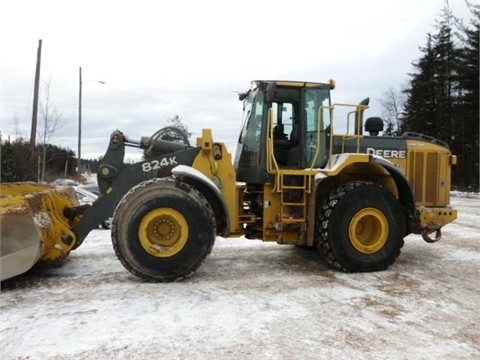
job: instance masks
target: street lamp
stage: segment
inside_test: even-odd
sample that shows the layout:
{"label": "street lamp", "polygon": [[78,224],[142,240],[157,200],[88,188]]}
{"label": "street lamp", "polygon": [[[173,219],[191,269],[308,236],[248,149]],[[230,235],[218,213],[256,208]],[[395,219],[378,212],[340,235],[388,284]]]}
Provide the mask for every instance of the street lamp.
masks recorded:
{"label": "street lamp", "polygon": [[[82,69],[83,68],[79,67],[79,98],[78,107],[79,105],[78,112],[78,145],[77,168],[77,173],[78,181],[81,182],[81,132],[82,124],[81,126],[82,120],[82,85],[84,81],[82,81]],[[100,81],[96,80],[98,81],[87,81],[90,82],[97,82],[101,84],[105,84],[105,82],[104,81]]]}

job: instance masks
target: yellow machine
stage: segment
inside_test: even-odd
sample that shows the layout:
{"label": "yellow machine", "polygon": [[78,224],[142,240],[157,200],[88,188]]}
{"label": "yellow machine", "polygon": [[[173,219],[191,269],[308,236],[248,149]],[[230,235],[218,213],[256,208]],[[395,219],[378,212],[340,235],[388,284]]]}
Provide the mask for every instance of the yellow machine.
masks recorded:
{"label": "yellow machine", "polygon": [[[288,81],[253,81],[250,89],[240,96],[244,109],[242,125],[234,160],[224,144],[213,140],[211,130],[204,129],[195,146],[164,141],[155,136],[134,142],[118,130],[113,133],[97,174],[98,184],[103,195],[88,208],[65,204],[55,234],[40,234],[40,241],[55,240],[53,247],[71,249],[79,246],[91,230],[114,213],[112,228],[113,245],[118,258],[129,271],[145,280],[166,282],[179,280],[188,276],[196,270],[211,251],[216,236],[231,237],[241,236],[284,244],[315,247],[334,269],[349,272],[376,271],[386,269],[399,256],[406,235],[420,233],[425,241],[434,242],[441,238],[441,227],[456,219],[457,212],[449,206],[451,166],[457,162],[446,144],[424,135],[409,133],[399,137],[377,136],[384,128],[380,118],[362,119],[369,101],[355,105],[331,103],[330,94],[335,82],[319,83]],[[148,149],[149,159],[135,164],[124,164],[125,145]],[[348,107],[347,130],[342,133],[335,131],[334,114],[339,107]],[[2,226],[6,219],[2,213]],[[44,210],[48,215],[54,210]]]}
{"label": "yellow machine", "polygon": [[74,207],[79,205],[72,187],[56,187],[48,185],[29,183],[9,183],[0,185],[0,237],[1,243],[0,274],[2,280],[21,274],[27,271],[39,262],[43,262],[60,260],[66,257],[75,244],[74,240],[76,236],[71,229],[73,223],[63,215],[64,208]]}

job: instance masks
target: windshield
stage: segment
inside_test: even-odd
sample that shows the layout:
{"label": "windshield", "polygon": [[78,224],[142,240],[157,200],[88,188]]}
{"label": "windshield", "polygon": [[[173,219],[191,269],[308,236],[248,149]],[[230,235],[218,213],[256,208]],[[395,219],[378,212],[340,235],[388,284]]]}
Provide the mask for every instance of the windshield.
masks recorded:
{"label": "windshield", "polygon": [[249,167],[258,165],[259,159],[261,140],[262,121],[264,112],[264,95],[262,91],[256,90],[258,91],[250,91],[244,101],[244,111],[242,125],[242,130],[238,142],[235,161],[236,165]]}

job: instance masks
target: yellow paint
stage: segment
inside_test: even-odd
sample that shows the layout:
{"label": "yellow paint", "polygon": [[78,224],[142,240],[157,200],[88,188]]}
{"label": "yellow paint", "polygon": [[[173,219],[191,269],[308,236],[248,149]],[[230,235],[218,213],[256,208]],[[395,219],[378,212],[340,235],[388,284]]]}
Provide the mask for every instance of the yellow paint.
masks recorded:
{"label": "yellow paint", "polygon": [[[232,157],[224,143],[218,143],[213,141],[211,129],[202,129],[202,136],[197,138],[197,145],[201,150],[191,166],[201,172],[216,184],[221,192],[228,208],[230,223],[231,225],[230,232],[234,234],[240,229],[239,218],[238,195],[236,187],[236,173],[232,161]],[[214,157],[214,146],[220,149],[221,157],[216,159]]]}
{"label": "yellow paint", "polygon": [[173,256],[179,253],[184,247],[188,240],[189,234],[189,226],[184,216],[176,210],[171,208],[158,208],[148,212],[142,219],[138,231],[140,243],[145,251],[151,255],[156,257],[165,258]]}
{"label": "yellow paint", "polygon": [[[24,223],[26,219],[30,219],[30,224],[33,224],[23,238],[9,238],[9,234],[2,234],[2,242],[7,246],[9,242],[19,244],[20,248],[22,242],[28,243],[35,242],[39,243],[40,251],[37,261],[58,260],[66,257],[74,247],[76,238],[71,230],[72,224],[69,219],[65,217],[63,211],[65,207],[79,206],[73,187],[57,187],[49,185],[26,182],[24,183],[10,183],[0,184],[0,227],[5,228],[15,226],[15,222]],[[36,228],[36,232],[31,231]]]}
{"label": "yellow paint", "polygon": [[328,176],[329,177],[338,175],[351,165],[364,164],[368,164],[370,161],[370,155],[361,153],[356,153],[352,154],[343,154],[330,156],[329,167],[316,171]]}
{"label": "yellow paint", "polygon": [[418,212],[417,216],[419,220],[420,228],[428,228],[435,229],[443,226],[454,221],[457,217],[457,210],[446,207],[447,208],[429,208],[421,206],[417,208]]}
{"label": "yellow paint", "polygon": [[407,153],[406,176],[413,189],[415,200],[418,206],[441,207],[446,207],[450,202],[451,176],[451,165],[456,162],[456,157],[452,155],[449,149],[429,142],[414,140],[407,140]]}
{"label": "yellow paint", "polygon": [[354,215],[349,226],[349,238],[355,249],[364,254],[372,254],[377,252],[383,248],[387,240],[389,231],[388,221],[382,212],[375,208],[363,208]]}

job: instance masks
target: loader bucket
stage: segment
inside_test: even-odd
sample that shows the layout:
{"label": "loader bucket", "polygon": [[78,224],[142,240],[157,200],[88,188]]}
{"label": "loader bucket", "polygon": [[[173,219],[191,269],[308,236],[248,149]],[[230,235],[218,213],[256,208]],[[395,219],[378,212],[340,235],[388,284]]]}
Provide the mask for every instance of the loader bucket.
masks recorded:
{"label": "loader bucket", "polygon": [[60,260],[66,257],[75,245],[76,238],[74,233],[70,230],[72,226],[68,218],[64,216],[63,211],[65,207],[79,206],[73,187],[57,187],[48,185],[25,182],[0,184],[0,281],[25,273],[37,263]]}

